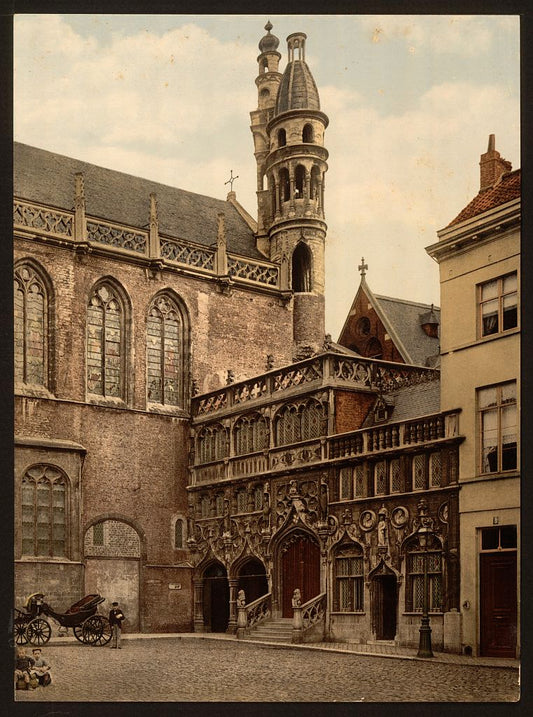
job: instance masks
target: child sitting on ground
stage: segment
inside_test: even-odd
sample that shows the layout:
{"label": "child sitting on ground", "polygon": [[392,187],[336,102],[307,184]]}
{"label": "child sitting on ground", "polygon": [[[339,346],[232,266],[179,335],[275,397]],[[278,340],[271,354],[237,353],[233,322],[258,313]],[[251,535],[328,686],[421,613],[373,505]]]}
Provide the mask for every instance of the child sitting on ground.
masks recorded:
{"label": "child sitting on ground", "polygon": [[38,680],[32,673],[34,662],[33,658],[26,655],[25,647],[19,647],[17,650],[17,655],[15,663],[15,669],[14,673],[15,679],[15,689],[34,689],[38,684]]}
{"label": "child sitting on ground", "polygon": [[32,672],[36,677],[40,685],[45,686],[49,685],[51,681],[50,668],[49,664],[43,656],[40,648],[35,648],[32,650],[34,666],[33,667]]}

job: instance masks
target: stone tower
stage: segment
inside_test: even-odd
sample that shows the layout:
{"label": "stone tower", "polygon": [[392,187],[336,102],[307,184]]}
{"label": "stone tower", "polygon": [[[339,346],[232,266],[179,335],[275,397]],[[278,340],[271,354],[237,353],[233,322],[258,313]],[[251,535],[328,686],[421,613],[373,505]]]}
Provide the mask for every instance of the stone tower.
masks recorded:
{"label": "stone tower", "polygon": [[280,262],[287,270],[287,285],[293,292],[293,322],[294,356],[302,356],[309,346],[314,352],[322,349],[324,338],[324,262],[326,227],[324,219],[324,192],[328,153],[324,146],[324,133],[329,120],[321,110],[318,89],[305,60],[305,34],[300,32],[288,36],[288,63],[282,76],[278,71],[280,55],[277,51],[279,40],[270,33],[272,25],[267,23],[267,35],[259,42],[259,74],[256,80],[258,91],[258,108],[251,113],[257,170],[258,219],[257,247],[273,261]]}

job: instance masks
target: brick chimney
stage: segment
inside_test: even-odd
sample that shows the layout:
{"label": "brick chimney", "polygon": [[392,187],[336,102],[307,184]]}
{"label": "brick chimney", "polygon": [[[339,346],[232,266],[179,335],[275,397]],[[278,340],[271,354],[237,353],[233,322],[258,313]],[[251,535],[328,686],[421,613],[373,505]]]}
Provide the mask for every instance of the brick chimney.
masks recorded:
{"label": "brick chimney", "polygon": [[481,155],[480,160],[480,192],[492,188],[500,179],[505,172],[511,171],[512,167],[511,163],[501,157],[499,152],[495,148],[495,134],[489,136],[488,148],[486,153]]}

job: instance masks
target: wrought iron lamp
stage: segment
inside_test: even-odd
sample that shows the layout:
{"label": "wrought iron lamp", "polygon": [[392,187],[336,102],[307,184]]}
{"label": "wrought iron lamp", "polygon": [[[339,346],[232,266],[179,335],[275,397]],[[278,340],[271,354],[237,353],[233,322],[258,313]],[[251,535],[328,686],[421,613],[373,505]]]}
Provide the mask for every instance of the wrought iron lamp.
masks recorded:
{"label": "wrought iron lamp", "polygon": [[418,531],[418,538],[420,547],[424,551],[423,558],[424,571],[423,574],[423,609],[420,628],[419,647],[417,657],[430,658],[434,656],[432,651],[431,636],[432,631],[430,626],[429,609],[428,559],[429,561],[428,545],[432,536],[432,531],[428,526],[422,525]]}

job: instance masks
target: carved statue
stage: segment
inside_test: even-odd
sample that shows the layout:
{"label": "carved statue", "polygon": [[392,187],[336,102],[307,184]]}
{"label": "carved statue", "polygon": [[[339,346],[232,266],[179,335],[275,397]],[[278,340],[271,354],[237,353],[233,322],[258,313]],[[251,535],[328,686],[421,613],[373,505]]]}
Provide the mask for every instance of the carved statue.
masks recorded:
{"label": "carved statue", "polygon": [[224,498],[223,522],[223,528],[225,533],[230,533],[231,531],[230,511],[229,504],[229,500],[226,498]]}
{"label": "carved statue", "polygon": [[343,512],[342,516],[342,520],[345,525],[352,523],[353,518],[351,509],[350,508],[346,508]]}
{"label": "carved statue", "polygon": [[237,596],[237,607],[244,607],[246,603],[245,593],[246,592],[242,589],[238,591]]}
{"label": "carved statue", "polygon": [[387,524],[385,519],[385,515],[381,514],[380,513],[379,517],[377,529],[378,537],[378,546],[384,546],[388,545],[388,531]]}
{"label": "carved statue", "polygon": [[293,593],[292,600],[292,608],[296,608],[301,606],[301,593],[299,589],[295,589]]}
{"label": "carved statue", "polygon": [[270,528],[271,513],[270,496],[269,487],[268,483],[265,483],[263,497],[263,528]]}

